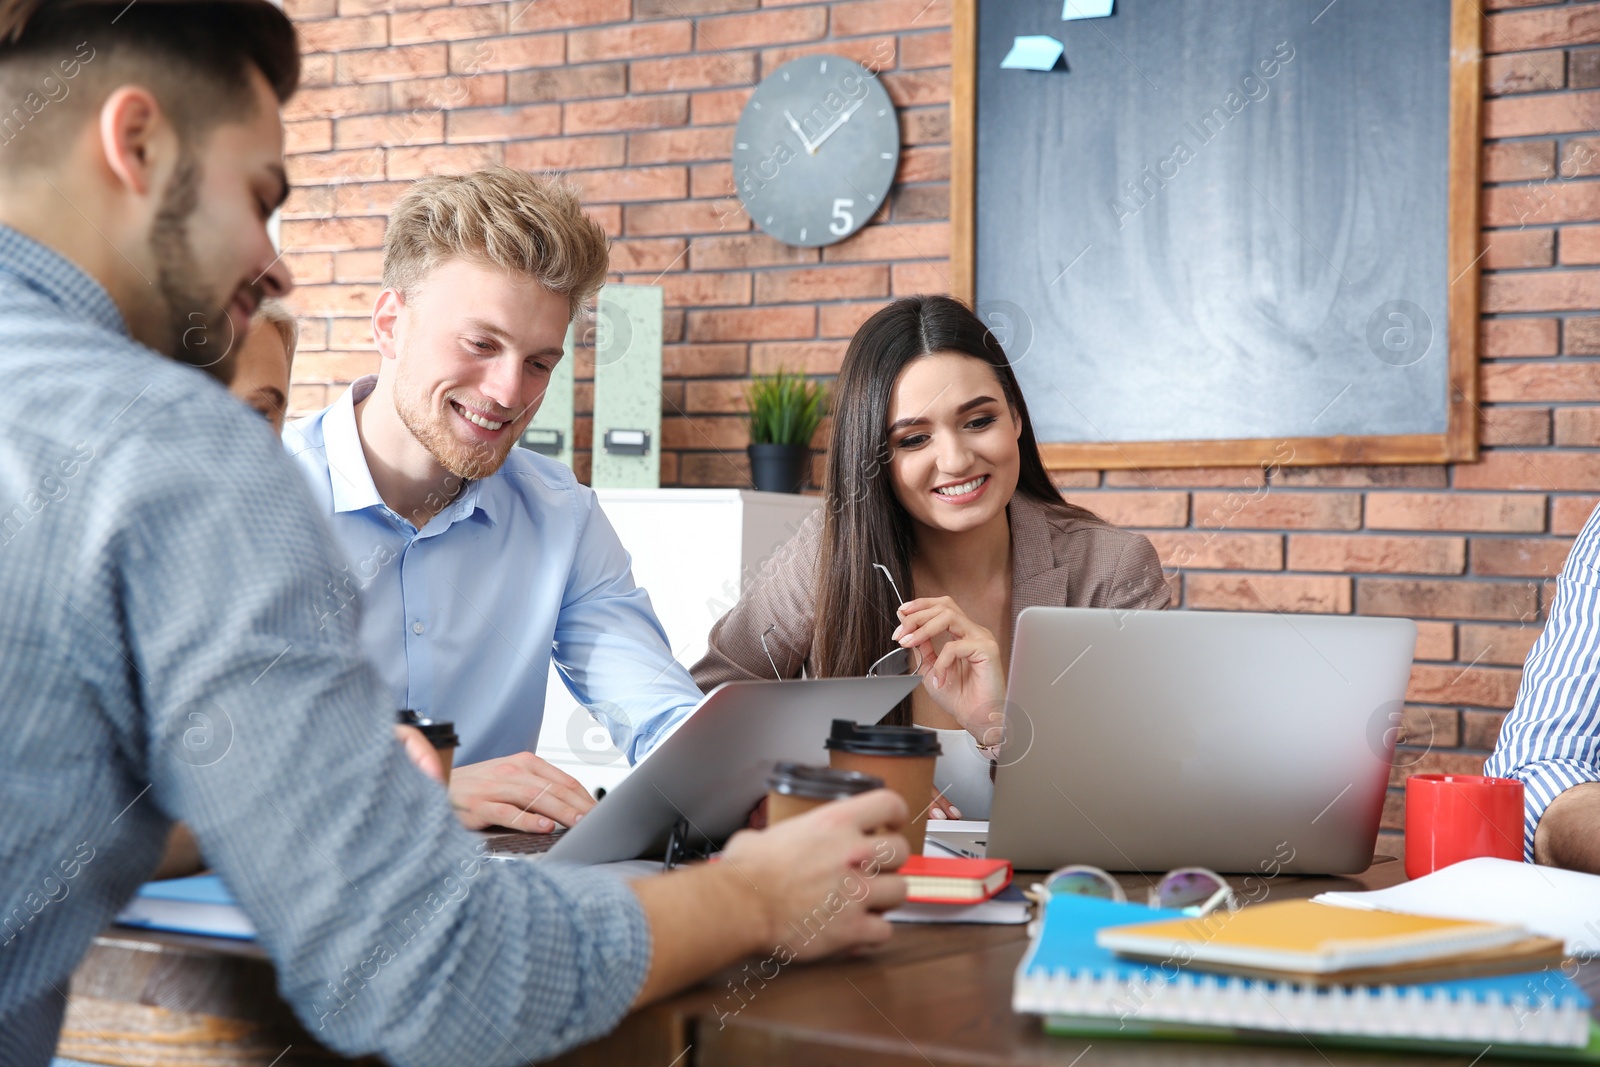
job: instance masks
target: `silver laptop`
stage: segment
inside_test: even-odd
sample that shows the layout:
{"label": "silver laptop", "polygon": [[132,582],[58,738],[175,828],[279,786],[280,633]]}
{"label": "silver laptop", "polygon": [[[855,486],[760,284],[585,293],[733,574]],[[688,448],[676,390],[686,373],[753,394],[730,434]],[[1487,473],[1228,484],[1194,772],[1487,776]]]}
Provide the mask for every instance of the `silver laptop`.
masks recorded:
{"label": "silver laptop", "polygon": [[1112,870],[1158,872],[1193,864],[1227,872],[1334,874],[1365,871],[1372,859],[1416,638],[1416,625],[1407,619],[1273,614],[1028,607],[1019,616],[1012,648],[1005,741],[997,774],[987,842],[987,855],[1009,859],[1018,870],[1048,870],[1073,862]]}
{"label": "silver laptop", "polygon": [[777,760],[827,764],[826,740],[835,717],[875,724],[920,683],[919,675],[841,679],[730,682],[713,689],[689,717],[571,829],[554,835],[488,835],[494,852],[588,865],[660,854],[673,827],[682,819],[690,848],[719,845],[746,823],[748,815],[766,792],[766,777]]}

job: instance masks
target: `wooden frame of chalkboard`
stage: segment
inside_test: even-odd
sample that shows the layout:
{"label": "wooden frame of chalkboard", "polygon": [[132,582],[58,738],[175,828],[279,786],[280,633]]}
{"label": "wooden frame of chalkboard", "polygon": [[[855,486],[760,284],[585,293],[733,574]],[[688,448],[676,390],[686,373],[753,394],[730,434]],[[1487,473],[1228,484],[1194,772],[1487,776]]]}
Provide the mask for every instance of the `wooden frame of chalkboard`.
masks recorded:
{"label": "wooden frame of chalkboard", "polygon": [[[1047,442],[1041,437],[1041,452],[1052,469],[1125,469],[1155,467],[1325,465],[1458,462],[1478,459],[1478,382],[1480,218],[1482,16],[1475,0],[1450,0],[1446,260],[1449,276],[1445,300],[1448,344],[1444,432],[1324,436],[1274,436],[1199,440]],[[978,230],[981,220],[977,123],[979,81],[978,52],[979,0],[954,0],[952,45],[951,293],[972,305],[976,299]]]}

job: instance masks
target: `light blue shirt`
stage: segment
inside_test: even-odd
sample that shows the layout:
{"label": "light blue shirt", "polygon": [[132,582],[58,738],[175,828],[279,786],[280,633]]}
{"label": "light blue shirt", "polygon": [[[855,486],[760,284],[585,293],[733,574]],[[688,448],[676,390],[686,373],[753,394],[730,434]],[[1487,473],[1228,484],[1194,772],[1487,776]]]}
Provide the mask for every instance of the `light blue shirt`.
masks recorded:
{"label": "light blue shirt", "polygon": [[440,789],[412,766],[392,736],[393,706],[356,642],[356,607],[323,619],[323,591],[338,578],[338,550],[270,427],[208,377],[135,343],[105,289],[57,253],[2,225],[0,229],[0,524],[0,1026],[0,1065],[38,1067],[50,1061],[74,965],[157,862],[173,819],[182,819],[256,926],[275,967],[279,991],[319,1041],[349,1055],[373,1053],[394,1064],[512,1065],[544,1060],[615,1025],[630,1006],[650,963],[650,935],[640,902],[615,876],[548,863],[486,863]]}
{"label": "light blue shirt", "polygon": [[1524,855],[1532,862],[1536,828],[1547,806],[1561,793],[1579,784],[1600,781],[1600,512],[1597,508],[1581,531],[1557,580],[1557,591],[1548,624],[1529,653],[1513,710],[1504,721],[1496,748],[1484,766],[1484,774],[1521,779],[1525,790]]}
{"label": "light blue shirt", "polygon": [[552,660],[572,695],[603,722],[617,747],[634,763],[689,713],[702,697],[685,668],[676,662],[645,591],[633,583],[628,555],[590,490],[566,466],[519,446],[492,476],[467,483],[454,501],[419,530],[383,503],[372,480],[356,425],[354,405],[372,392],[375,376],[356,381],[333,405],[285,429],[285,447],[301,468],[348,559],[345,576],[328,590],[323,611],[335,616],[360,596],[362,645],[400,707],[453,723],[462,742],[456,765],[533,750],[539,735]]}

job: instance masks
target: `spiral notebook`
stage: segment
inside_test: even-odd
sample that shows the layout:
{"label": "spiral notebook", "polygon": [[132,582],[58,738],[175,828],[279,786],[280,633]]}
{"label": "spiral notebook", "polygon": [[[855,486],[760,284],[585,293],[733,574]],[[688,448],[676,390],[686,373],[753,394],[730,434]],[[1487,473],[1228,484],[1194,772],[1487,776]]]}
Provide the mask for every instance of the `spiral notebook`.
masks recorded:
{"label": "spiral notebook", "polygon": [[1154,964],[1121,959],[1095,942],[1101,928],[1146,921],[1181,918],[1181,912],[1065,895],[1051,899],[1042,931],[1020,963],[1014,983],[1013,1009],[1052,1017],[1048,1028],[1056,1031],[1094,1029],[1111,1033],[1120,1027],[1131,1036],[1149,1035],[1166,1026],[1225,1028],[1254,1033],[1433,1042],[1471,1042],[1523,1048],[1583,1049],[1591,1045],[1590,999],[1557,968],[1522,974],[1407,985],[1321,987],[1205,973],[1178,966],[1177,959]]}

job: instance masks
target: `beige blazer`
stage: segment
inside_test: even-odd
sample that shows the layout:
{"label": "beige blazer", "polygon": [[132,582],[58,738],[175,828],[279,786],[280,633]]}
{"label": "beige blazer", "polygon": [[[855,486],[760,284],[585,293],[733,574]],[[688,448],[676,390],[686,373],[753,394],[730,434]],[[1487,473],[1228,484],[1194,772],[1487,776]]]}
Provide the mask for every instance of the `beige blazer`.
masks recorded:
{"label": "beige blazer", "polygon": [[[1012,627],[1022,609],[1031,606],[1064,606],[1162,610],[1170,605],[1170,594],[1157,553],[1148,538],[1097,519],[1085,518],[1018,493],[1008,506],[1013,560]],[[696,684],[705,692],[728,680],[774,678],[774,665],[783,678],[799,677],[803,663],[809,676],[820,676],[813,649],[815,577],[823,521],[820,511],[812,514],[787,543],[779,548],[747,586],[738,602],[711,630],[708,653],[691,670]],[[885,624],[883,650],[890,651],[892,624]],[[776,627],[765,636],[772,663],[760,640],[769,625]]]}

